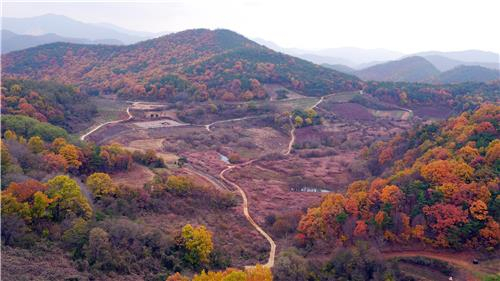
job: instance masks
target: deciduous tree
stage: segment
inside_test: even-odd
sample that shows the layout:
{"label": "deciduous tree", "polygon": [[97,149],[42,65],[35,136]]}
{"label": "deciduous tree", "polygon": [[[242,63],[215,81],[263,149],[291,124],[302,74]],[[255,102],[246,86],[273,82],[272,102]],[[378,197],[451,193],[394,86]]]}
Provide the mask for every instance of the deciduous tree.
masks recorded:
{"label": "deciduous tree", "polygon": [[30,138],[28,142],[28,147],[35,153],[39,153],[43,151],[44,149],[44,143],[42,139],[38,136],[34,136]]}
{"label": "deciduous tree", "polygon": [[104,196],[107,196],[115,194],[117,190],[116,186],[109,175],[105,173],[94,173],[88,177],[86,181],[86,185],[90,188],[93,194],[96,198],[100,198]]}
{"label": "deciduous tree", "polygon": [[81,216],[85,218],[90,218],[92,214],[91,206],[83,194],[82,194],[78,185],[75,181],[67,176],[57,176],[47,182],[48,186],[47,195],[48,193],[49,197],[55,201],[50,206],[53,216],[57,221],[71,215]]}
{"label": "deciduous tree", "polygon": [[191,264],[195,265],[204,264],[208,262],[210,253],[212,252],[213,248],[212,236],[211,232],[206,229],[205,226],[194,227],[188,224],[183,227],[181,235],[183,245],[187,251],[186,258]]}

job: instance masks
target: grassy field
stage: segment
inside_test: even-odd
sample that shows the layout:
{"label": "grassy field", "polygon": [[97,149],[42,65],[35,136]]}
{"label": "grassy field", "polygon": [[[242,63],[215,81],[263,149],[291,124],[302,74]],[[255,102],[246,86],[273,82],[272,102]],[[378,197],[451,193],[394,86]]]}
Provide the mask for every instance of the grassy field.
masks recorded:
{"label": "grassy field", "polygon": [[281,111],[292,111],[296,109],[301,109],[303,110],[311,107],[317,102],[319,98],[309,97],[306,98],[302,98],[289,100],[286,100],[276,101],[272,103],[277,106]]}
{"label": "grassy field", "polygon": [[403,118],[407,112],[402,110],[378,110],[368,109],[375,117],[382,118],[391,118],[400,120],[403,119]]}
{"label": "grassy field", "polygon": [[330,101],[330,100],[337,103],[342,103],[351,101],[355,96],[360,95],[358,90],[353,92],[344,92],[333,95],[326,98],[326,100]]}
{"label": "grassy field", "polygon": [[92,103],[96,105],[97,109],[97,115],[93,119],[86,129],[77,133],[77,134],[81,135],[87,131],[92,127],[98,124],[123,118],[126,116],[126,109],[128,105],[125,101],[121,100],[115,100],[99,97],[91,97],[90,99]]}

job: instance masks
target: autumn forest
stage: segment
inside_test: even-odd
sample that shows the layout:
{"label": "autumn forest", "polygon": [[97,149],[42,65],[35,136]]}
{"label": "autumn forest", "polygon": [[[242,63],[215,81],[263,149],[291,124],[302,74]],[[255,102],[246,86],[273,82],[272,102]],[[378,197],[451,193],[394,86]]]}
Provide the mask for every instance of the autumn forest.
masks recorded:
{"label": "autumn forest", "polygon": [[[318,63],[319,55],[311,59],[287,49],[277,49],[227,29],[191,29],[134,41],[129,44],[76,43],[67,39],[2,53],[1,100],[1,280],[9,280],[290,281],[365,280],[500,280],[500,79],[479,79],[464,69],[465,81],[451,83],[430,79],[423,81],[363,80],[360,74],[345,67]],[[401,64],[387,64],[399,75],[408,68],[397,69]]]}

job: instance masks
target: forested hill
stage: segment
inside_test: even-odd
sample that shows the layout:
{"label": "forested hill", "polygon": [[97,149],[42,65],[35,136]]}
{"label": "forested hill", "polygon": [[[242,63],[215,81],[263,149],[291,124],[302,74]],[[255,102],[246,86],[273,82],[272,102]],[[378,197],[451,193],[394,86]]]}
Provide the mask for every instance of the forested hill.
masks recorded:
{"label": "forested hill", "polygon": [[330,93],[361,88],[360,80],[352,76],[319,66],[297,58],[273,51],[229,30],[218,30],[196,29],[181,32],[127,46],[86,45],[66,43],[53,43],[7,54],[1,57],[4,77],[10,77],[51,80],[80,86],[82,91],[93,94],[104,94],[115,93],[124,98],[163,99],[188,99],[205,100],[209,98],[232,100],[264,98],[266,94],[261,84],[268,83],[279,84],[290,89],[306,95],[318,96]]}
{"label": "forested hill", "polygon": [[2,81],[1,94],[2,104],[1,109],[2,114],[11,114],[28,116],[42,122],[47,122],[57,126],[60,126],[73,133],[86,127],[91,119],[97,112],[94,104],[90,101],[88,96],[82,93],[72,86],[59,84],[51,81],[42,81],[20,80],[5,79]]}
{"label": "forested hill", "polygon": [[375,143],[365,154],[373,173],[377,178],[353,182],[348,188],[346,194],[333,193],[325,196],[320,205],[309,209],[299,225],[299,238],[311,243],[317,239],[339,244],[349,244],[359,239],[372,239],[380,242],[415,245],[421,243],[436,247],[461,249],[465,248],[493,250],[500,242],[500,193],[498,180],[500,175],[500,148],[499,133],[500,107],[492,104],[485,104],[473,112],[466,112],[439,125],[434,124],[424,125],[417,129],[401,135],[386,143]]}

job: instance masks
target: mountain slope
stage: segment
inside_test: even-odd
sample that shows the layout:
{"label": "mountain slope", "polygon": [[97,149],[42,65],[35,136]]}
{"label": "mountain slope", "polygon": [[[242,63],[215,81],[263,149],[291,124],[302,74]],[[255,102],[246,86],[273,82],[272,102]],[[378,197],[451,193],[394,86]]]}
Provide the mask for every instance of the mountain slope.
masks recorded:
{"label": "mountain slope", "polygon": [[415,54],[415,55],[420,56],[427,56],[436,55],[443,56],[450,59],[467,62],[484,62],[499,63],[499,54],[491,52],[478,50],[463,50],[465,51],[442,52],[437,51],[433,51],[423,52]]}
{"label": "mountain slope", "polygon": [[440,82],[445,83],[459,83],[472,81],[479,82],[485,82],[500,79],[500,71],[487,68],[479,66],[471,66],[461,65],[445,72],[441,73],[438,78]]}
{"label": "mountain slope", "polygon": [[217,98],[240,99],[244,92],[247,98],[257,97],[261,98],[265,95],[260,84],[265,83],[279,84],[307,95],[322,95],[333,92],[356,89],[360,88],[359,79],[345,74],[310,63],[300,59],[272,51],[236,33],[226,30],[216,30],[196,29],[181,32],[127,46],[86,45],[65,43],[56,43],[10,53],[2,57],[4,75],[11,77],[22,77],[34,79],[51,79],[61,82],[79,85],[85,91],[92,93],[116,93],[123,97],[152,98],[180,98],[185,94],[192,98],[205,101],[208,97]]}
{"label": "mountain slope", "polygon": [[350,74],[354,73],[356,70],[348,66],[341,64],[331,64],[325,63],[320,65],[328,68],[333,69],[337,71],[345,73]]}
{"label": "mountain slope", "polygon": [[25,35],[17,34],[7,30],[2,30],[2,37],[1,48],[2,53],[7,53],[13,51],[20,50],[33,47],[40,45],[58,42],[65,42],[81,44],[101,44],[120,45],[123,43],[120,41],[111,39],[105,40],[106,39],[98,40],[91,40],[79,38],[75,38],[63,37],[53,33],[46,34],[40,35]]}
{"label": "mountain slope", "polygon": [[500,106],[485,103],[475,111],[464,113],[443,123],[422,125],[395,137],[386,143],[376,142],[366,151],[368,166],[374,174],[380,177],[353,182],[347,189],[346,194],[332,193],[325,196],[321,204],[317,207],[310,208],[299,224],[299,230],[304,238],[312,241],[323,240],[331,245],[351,245],[358,237],[389,244],[415,246],[422,243],[438,248],[471,249],[489,249],[494,251],[500,241],[500,214],[498,206],[498,195],[500,191],[498,183],[500,161],[499,157],[500,145],[498,125],[500,120]]}
{"label": "mountain slope", "polygon": [[369,67],[359,71],[356,71],[354,74],[364,80],[389,81],[398,82],[402,81],[409,82],[414,82],[427,81],[438,75],[439,75],[439,70],[422,57],[409,57],[400,60],[384,63]]}
{"label": "mountain slope", "polygon": [[131,31],[130,33],[118,30],[114,27],[106,26],[102,24],[93,24],[81,22],[64,16],[51,14],[47,14],[39,16],[27,18],[12,18],[6,17],[2,18],[2,28],[9,30],[15,33],[29,35],[38,35],[50,33],[54,33],[64,37],[81,38],[92,40],[118,40],[123,43],[128,44],[133,43],[150,38],[152,34],[146,33],[143,35],[132,34],[135,32]]}
{"label": "mountain slope", "polygon": [[437,68],[441,71],[447,71],[461,65],[474,65],[481,66],[486,68],[495,69],[500,69],[500,65],[499,62],[495,63],[496,62],[470,62],[457,60],[453,59],[440,55],[428,55],[423,57],[430,62]]}
{"label": "mountain slope", "polygon": [[310,50],[295,48],[284,48],[271,41],[259,38],[253,39],[260,44],[276,51],[281,52],[307,60],[317,64],[329,64],[333,65],[337,64],[341,64],[358,69],[373,65],[373,62],[383,62],[397,59],[403,56],[405,54],[398,52],[379,48],[377,49],[366,49],[351,47],[330,48],[318,50]]}

